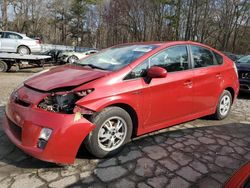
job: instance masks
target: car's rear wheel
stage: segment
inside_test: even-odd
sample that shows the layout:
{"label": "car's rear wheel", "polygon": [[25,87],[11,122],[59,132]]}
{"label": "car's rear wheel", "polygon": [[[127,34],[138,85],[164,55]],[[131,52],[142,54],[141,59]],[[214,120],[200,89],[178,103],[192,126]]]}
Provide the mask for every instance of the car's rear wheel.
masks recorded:
{"label": "car's rear wheel", "polygon": [[73,63],[79,60],[79,58],[77,56],[73,55],[68,58],[68,63]]}
{"label": "car's rear wheel", "polygon": [[232,97],[231,93],[227,90],[225,90],[220,97],[217,107],[216,112],[214,115],[216,119],[221,120],[227,117],[230,111],[232,104]]}
{"label": "car's rear wheel", "polygon": [[31,53],[29,48],[26,46],[19,46],[17,52],[22,55],[27,55]]}
{"label": "car's rear wheel", "polygon": [[132,133],[132,120],[130,116],[126,111],[121,108],[117,107],[110,107],[106,108],[91,119],[91,121],[97,126],[87,137],[85,141],[85,145],[88,151],[93,155],[99,158],[103,158],[103,157],[115,155],[117,153],[122,150],[123,146],[130,140]]}

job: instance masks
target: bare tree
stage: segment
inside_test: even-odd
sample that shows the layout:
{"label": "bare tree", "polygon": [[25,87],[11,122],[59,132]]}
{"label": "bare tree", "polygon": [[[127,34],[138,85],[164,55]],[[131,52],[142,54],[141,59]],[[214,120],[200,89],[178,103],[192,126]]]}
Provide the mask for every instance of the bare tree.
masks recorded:
{"label": "bare tree", "polygon": [[[192,40],[208,44],[221,50],[245,53],[250,51],[250,0],[135,0],[33,0],[1,0],[2,20],[2,28],[25,33],[32,36],[39,36],[46,42],[58,44],[64,44],[103,48],[121,43],[141,41]],[[12,21],[8,20],[8,6],[12,6],[14,17]]]}

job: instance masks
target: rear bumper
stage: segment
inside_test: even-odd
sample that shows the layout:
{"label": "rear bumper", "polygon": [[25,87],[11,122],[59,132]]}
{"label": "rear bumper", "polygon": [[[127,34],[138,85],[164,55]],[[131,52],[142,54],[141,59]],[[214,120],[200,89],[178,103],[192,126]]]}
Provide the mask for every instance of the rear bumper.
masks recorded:
{"label": "rear bumper", "polygon": [[[57,163],[70,164],[74,162],[77,153],[80,146],[84,139],[95,127],[92,123],[83,118],[75,120],[75,114],[59,114],[45,111],[40,109],[28,107],[24,107],[13,102],[10,102],[6,107],[6,114],[3,121],[3,127],[5,132],[11,141],[18,147],[26,153],[38,159],[50,162]],[[37,147],[38,138],[43,127],[49,128],[53,130],[52,134],[44,150]]]}
{"label": "rear bumper", "polygon": [[40,45],[36,45],[34,46],[29,46],[29,47],[31,51],[31,53],[38,53],[42,52],[42,46]]}

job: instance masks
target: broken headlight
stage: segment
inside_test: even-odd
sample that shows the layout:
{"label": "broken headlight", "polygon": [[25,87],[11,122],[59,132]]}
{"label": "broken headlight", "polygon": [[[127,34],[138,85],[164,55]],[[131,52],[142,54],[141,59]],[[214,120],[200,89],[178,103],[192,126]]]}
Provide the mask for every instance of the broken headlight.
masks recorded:
{"label": "broken headlight", "polygon": [[95,90],[93,89],[86,89],[88,90],[79,91],[67,92],[63,92],[53,93],[50,95],[44,98],[42,102],[37,106],[47,111],[63,113],[70,114],[72,114],[75,107],[75,103],[80,99],[86,96]]}

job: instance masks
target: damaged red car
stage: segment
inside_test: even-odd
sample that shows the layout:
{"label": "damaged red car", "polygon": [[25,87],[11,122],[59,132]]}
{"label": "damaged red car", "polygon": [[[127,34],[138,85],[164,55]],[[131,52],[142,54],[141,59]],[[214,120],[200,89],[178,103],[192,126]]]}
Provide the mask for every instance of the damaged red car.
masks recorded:
{"label": "damaged red car", "polygon": [[248,162],[235,172],[233,176],[229,178],[224,186],[224,188],[249,188],[250,186],[250,162]]}
{"label": "damaged red car", "polygon": [[180,123],[204,116],[211,115],[218,119],[224,119],[229,114],[231,106],[238,94],[239,86],[235,65],[231,60],[218,51],[202,44],[186,41],[158,43],[158,42],[125,44],[112,47],[74,63],[45,71],[28,79],[12,93],[6,108],[6,114],[3,125],[5,132],[13,143],[23,151],[39,159],[51,162],[72,164],[80,147],[83,143],[89,152],[99,158],[113,155],[120,151],[131,138]]}

